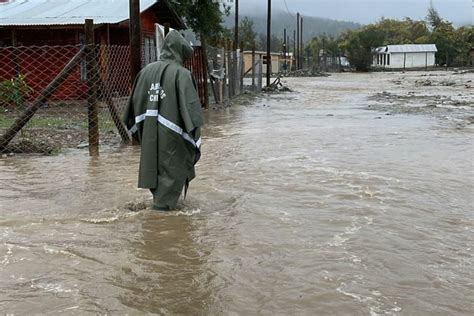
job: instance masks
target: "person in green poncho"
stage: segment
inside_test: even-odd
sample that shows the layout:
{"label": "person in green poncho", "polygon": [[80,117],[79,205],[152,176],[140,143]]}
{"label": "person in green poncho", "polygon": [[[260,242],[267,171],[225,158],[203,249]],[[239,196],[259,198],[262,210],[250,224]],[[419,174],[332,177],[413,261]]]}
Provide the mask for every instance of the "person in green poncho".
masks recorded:
{"label": "person in green poncho", "polygon": [[139,171],[138,188],[149,188],[153,195],[153,208],[159,210],[170,210],[175,208],[184,187],[186,193],[189,183],[195,176],[195,171],[194,167],[200,157],[200,128],[203,124],[201,105],[195,82],[190,71],[183,67],[183,63],[193,55],[193,48],[177,31],[173,30],[166,35],[159,61],[150,64],[142,69],[135,80],[132,94],[129,99],[125,116],[125,122],[131,134],[141,144],[141,153]]}

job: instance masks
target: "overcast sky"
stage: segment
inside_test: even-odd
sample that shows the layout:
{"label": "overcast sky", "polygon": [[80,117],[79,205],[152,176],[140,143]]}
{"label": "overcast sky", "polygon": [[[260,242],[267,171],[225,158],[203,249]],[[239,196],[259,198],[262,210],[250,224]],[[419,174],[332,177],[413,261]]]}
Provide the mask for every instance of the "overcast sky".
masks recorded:
{"label": "overcast sky", "polygon": [[[409,17],[413,19],[424,19],[430,0],[286,0],[289,12],[294,14],[298,11],[304,15],[358,22],[364,24],[374,22],[383,16],[387,18],[398,18]],[[449,20],[457,25],[471,23],[473,22],[473,6],[474,0],[433,0],[434,5],[442,17]],[[249,13],[253,13],[257,11],[265,12],[268,0],[240,0],[240,6],[242,14]],[[286,11],[285,0],[272,0],[272,7],[276,10],[280,9]]]}

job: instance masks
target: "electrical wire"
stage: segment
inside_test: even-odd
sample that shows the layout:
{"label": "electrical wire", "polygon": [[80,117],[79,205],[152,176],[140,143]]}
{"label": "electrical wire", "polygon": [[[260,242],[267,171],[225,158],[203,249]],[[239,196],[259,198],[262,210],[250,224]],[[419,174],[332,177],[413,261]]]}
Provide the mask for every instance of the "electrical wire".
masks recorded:
{"label": "electrical wire", "polygon": [[283,0],[287,11],[290,16],[295,17],[294,14],[292,14],[289,10],[286,0]]}

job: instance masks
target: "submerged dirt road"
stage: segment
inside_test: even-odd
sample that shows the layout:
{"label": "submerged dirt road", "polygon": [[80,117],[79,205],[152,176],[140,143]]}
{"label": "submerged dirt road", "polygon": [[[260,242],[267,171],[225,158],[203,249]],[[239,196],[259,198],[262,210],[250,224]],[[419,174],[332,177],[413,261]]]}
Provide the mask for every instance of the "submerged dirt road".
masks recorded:
{"label": "submerged dirt road", "polygon": [[[473,134],[472,74],[456,75],[449,72],[431,72],[429,78],[421,73],[338,74],[327,78],[306,78],[286,79],[286,83],[296,92],[264,97],[249,105],[209,111],[197,179],[192,183],[188,198],[175,213],[163,214],[142,208],[150,199],[149,192],[135,189],[139,153],[137,148],[108,148],[98,160],[88,159],[86,151],[78,150],[52,157],[9,157],[0,161],[0,312],[16,314],[48,313],[75,314],[201,314],[414,315],[470,315],[474,309],[472,295],[474,291]],[[415,81],[430,78],[431,84],[419,84]],[[448,85],[440,84],[444,80],[456,82]]]}

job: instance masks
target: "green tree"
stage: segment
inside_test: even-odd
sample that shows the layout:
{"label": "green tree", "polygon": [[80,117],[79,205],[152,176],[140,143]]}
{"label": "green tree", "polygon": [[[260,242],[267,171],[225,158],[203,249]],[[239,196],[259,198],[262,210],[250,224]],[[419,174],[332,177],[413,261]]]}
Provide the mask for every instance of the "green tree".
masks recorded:
{"label": "green tree", "polygon": [[426,19],[430,25],[433,29],[439,26],[443,23],[443,19],[442,19],[437,11],[434,7],[433,2],[434,1],[430,0],[430,6],[429,6],[427,14]]}
{"label": "green tree", "polygon": [[169,1],[179,15],[185,18],[187,24],[195,33],[208,38],[220,37],[224,29],[222,22],[223,15],[229,13],[229,8],[224,5],[222,6],[217,2],[213,0],[169,0]]}
{"label": "green tree", "polygon": [[[270,48],[271,52],[281,52],[283,47],[283,42],[279,38],[272,34],[270,44]],[[266,34],[259,34],[257,38],[256,49],[262,51],[266,51],[267,49],[267,38]]]}
{"label": "green tree", "polygon": [[243,46],[244,50],[251,50],[256,40],[257,36],[256,32],[254,30],[254,22],[246,16],[240,23],[240,27],[239,32],[240,39],[243,43]]}
{"label": "green tree", "polygon": [[366,71],[369,69],[372,62],[372,49],[376,47],[380,46],[384,43],[385,35],[378,29],[376,25],[368,25],[360,30],[354,31],[349,31],[344,34],[342,40],[341,47],[345,52],[350,64],[358,71]]}
{"label": "green tree", "polygon": [[454,28],[450,22],[443,22],[435,27],[430,35],[430,39],[432,43],[436,44],[438,51],[436,55],[436,64],[441,65],[451,66],[453,61],[457,58],[457,55],[459,43],[456,43],[456,32]]}
{"label": "green tree", "polygon": [[457,29],[455,35],[456,51],[456,55],[453,60],[454,65],[461,66],[469,66],[470,51],[474,46],[474,26],[464,26]]}
{"label": "green tree", "polygon": [[384,34],[384,44],[387,45],[394,44],[392,45],[403,44],[412,44],[417,42],[421,40],[425,37],[429,35],[429,31],[424,21],[415,21],[409,18],[402,20],[386,19],[382,18],[379,22],[373,24],[373,27],[377,29]]}

